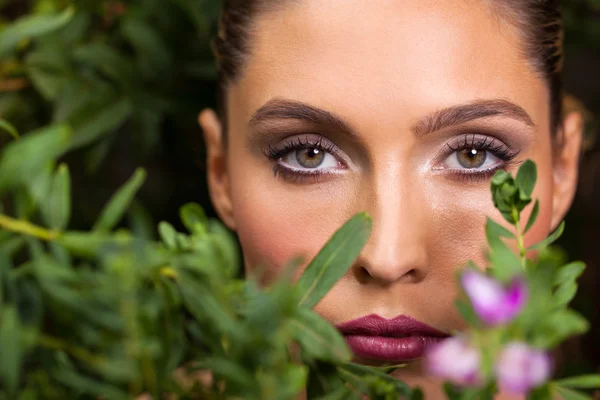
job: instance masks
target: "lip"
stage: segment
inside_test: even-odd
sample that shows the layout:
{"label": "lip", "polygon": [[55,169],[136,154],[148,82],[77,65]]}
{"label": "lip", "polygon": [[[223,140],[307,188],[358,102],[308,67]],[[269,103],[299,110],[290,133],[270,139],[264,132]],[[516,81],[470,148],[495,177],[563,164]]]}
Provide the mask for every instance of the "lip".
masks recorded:
{"label": "lip", "polygon": [[344,335],[349,346],[356,356],[369,359],[391,361],[408,361],[422,357],[429,347],[451,336],[409,316],[401,315],[392,319],[386,319],[376,314],[372,314],[367,316],[340,324],[335,327]]}

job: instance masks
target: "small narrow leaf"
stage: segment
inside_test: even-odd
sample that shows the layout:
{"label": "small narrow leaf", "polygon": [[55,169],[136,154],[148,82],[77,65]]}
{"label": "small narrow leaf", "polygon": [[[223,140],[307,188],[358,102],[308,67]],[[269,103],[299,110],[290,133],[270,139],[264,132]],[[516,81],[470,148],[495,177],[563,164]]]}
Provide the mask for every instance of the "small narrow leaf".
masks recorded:
{"label": "small narrow leaf", "polygon": [[555,275],[553,285],[559,285],[568,282],[575,282],[578,277],[583,273],[586,267],[585,263],[581,262],[574,262],[566,265],[560,268]]}
{"label": "small narrow leaf", "polygon": [[565,222],[563,221],[559,226],[549,237],[542,241],[534,245],[529,247],[527,250],[538,250],[548,246],[553,243],[561,237],[564,231],[565,226]]}
{"label": "small narrow leaf", "polygon": [[128,207],[143,184],[146,177],[146,172],[142,169],[137,169],[134,174],[113,196],[103,210],[93,229],[95,231],[110,231],[122,218],[126,212]]}
{"label": "small narrow leaf", "polygon": [[526,198],[530,198],[534,188],[537,178],[537,168],[534,162],[530,160],[526,160],[521,166],[518,171],[516,177],[515,182],[521,193],[525,194]]}
{"label": "small narrow leaf", "polygon": [[61,164],[58,169],[53,178],[51,193],[46,205],[48,208],[47,214],[49,227],[53,229],[64,230],[67,226],[70,218],[71,210],[71,182],[69,170],[65,164]]}
{"label": "small narrow leaf", "polygon": [[21,18],[6,27],[0,34],[0,57],[3,57],[15,49],[20,42],[25,39],[29,39],[49,33],[66,25],[72,19],[74,12],[74,8],[69,7],[61,13],[53,15],[28,15]]}
{"label": "small narrow leaf", "polygon": [[122,125],[130,116],[132,112],[132,105],[130,99],[124,98],[99,108],[95,105],[92,105],[92,110],[85,109],[79,114],[74,117],[71,122],[74,128],[75,134],[71,142],[70,149],[73,150],[88,145]]}
{"label": "small narrow leaf", "polygon": [[13,397],[17,392],[19,382],[22,359],[22,354],[20,340],[21,331],[19,318],[15,308],[11,306],[3,306],[0,322],[0,348],[2,352],[2,358],[0,364],[0,375],[1,379],[8,389],[9,397]]}
{"label": "small narrow leaf", "polygon": [[488,217],[486,224],[486,228],[485,226],[487,240],[491,243],[496,240],[500,237],[511,238],[515,238],[514,234],[504,227],[500,225],[493,220]]}
{"label": "small narrow leaf", "polygon": [[558,395],[557,398],[559,398],[563,400],[592,400],[592,397],[580,392],[563,387],[559,386],[555,386],[555,390]]}
{"label": "small narrow leaf", "polygon": [[577,292],[578,286],[575,282],[567,282],[562,285],[558,287],[558,288],[554,294],[553,299],[553,306],[557,308],[562,307],[569,304],[575,296]]}
{"label": "small narrow leaf", "polygon": [[590,389],[600,389],[600,374],[592,374],[590,375],[585,375],[574,377],[564,379],[556,381],[555,383],[563,387],[573,388]]}
{"label": "small narrow leaf", "polygon": [[202,233],[206,231],[206,227],[205,226],[208,221],[205,213],[203,209],[199,204],[193,203],[188,203],[181,207],[180,212],[180,217],[183,223],[186,227],[191,233]]}
{"label": "small narrow leaf", "polygon": [[366,243],[370,234],[372,226],[372,220],[366,213],[360,213],[352,218],[341,228],[337,231],[309,265],[304,272],[297,284],[301,298],[300,304],[309,308],[313,308],[333,286],[347,271],[359,254]]}
{"label": "small narrow leaf", "polygon": [[319,360],[336,362],[345,361],[349,361],[351,357],[350,351],[345,341],[339,332],[330,324],[317,314],[308,308],[301,307],[291,323],[292,335],[293,339],[300,344],[301,348],[305,352],[311,357]]}
{"label": "small narrow leaf", "polygon": [[1,191],[17,183],[25,182],[39,175],[47,164],[60,156],[67,150],[71,132],[70,128],[65,125],[55,125],[24,135],[20,140],[12,142],[3,147],[0,156],[0,191]]}
{"label": "small narrow leaf", "polygon": [[534,224],[537,219],[537,217],[539,213],[539,200],[536,200],[536,201],[533,208],[523,233],[527,233],[529,230]]}
{"label": "small narrow leaf", "polygon": [[589,322],[579,314],[571,310],[564,310],[564,309],[554,313],[536,325],[537,335],[532,344],[537,347],[546,348],[554,348],[564,340],[569,337],[585,333],[589,328]]}
{"label": "small narrow leaf", "polygon": [[178,247],[177,240],[177,232],[173,226],[167,222],[163,221],[158,224],[158,231],[160,236],[162,240],[169,249],[175,249]]}
{"label": "small narrow leaf", "polygon": [[394,377],[390,375],[380,371],[373,367],[355,363],[346,363],[339,367],[340,368],[345,369],[353,373],[361,376],[366,375],[374,376],[380,379],[385,382],[393,385],[397,393],[406,396],[410,396],[412,392],[411,387]]}
{"label": "small narrow leaf", "polygon": [[4,119],[0,119],[0,129],[5,131],[11,135],[14,139],[19,139],[19,135],[18,132],[14,126],[5,120]]}

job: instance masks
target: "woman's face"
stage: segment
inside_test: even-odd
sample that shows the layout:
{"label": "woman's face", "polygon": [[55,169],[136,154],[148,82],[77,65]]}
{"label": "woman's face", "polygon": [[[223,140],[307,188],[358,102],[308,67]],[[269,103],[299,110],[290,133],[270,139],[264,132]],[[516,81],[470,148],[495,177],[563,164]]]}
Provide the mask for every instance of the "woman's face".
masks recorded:
{"label": "woman's face", "polygon": [[334,325],[374,313],[385,318],[407,315],[447,333],[462,327],[462,321],[452,307],[457,294],[456,271],[469,260],[485,265],[485,217],[503,220],[492,204],[489,186],[494,171],[501,167],[514,173],[521,162],[529,158],[537,162],[539,177],[534,195],[542,202],[538,221],[525,239],[530,243],[540,240],[559,222],[571,201],[576,169],[552,157],[548,88],[521,50],[519,32],[483,1],[429,1],[305,0],[256,17],[252,33],[250,56],[239,81],[228,89],[228,135],[226,152],[220,151],[220,129],[210,116],[201,117],[209,149],[209,179],[213,200],[224,221],[238,233],[248,271],[266,264],[273,275],[294,256],[313,257],[336,229],[356,213],[366,211],[374,218],[373,232],[363,252],[347,274],[315,309]]}

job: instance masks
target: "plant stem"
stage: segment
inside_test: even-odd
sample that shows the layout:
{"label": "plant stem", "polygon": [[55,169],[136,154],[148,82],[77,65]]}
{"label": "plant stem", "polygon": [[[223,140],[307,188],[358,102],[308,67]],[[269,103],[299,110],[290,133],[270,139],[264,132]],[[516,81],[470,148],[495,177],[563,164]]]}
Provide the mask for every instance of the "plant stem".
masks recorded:
{"label": "plant stem", "polygon": [[76,358],[93,366],[97,366],[102,363],[104,359],[89,352],[85,349],[77,347],[74,347],[67,343],[59,339],[44,335],[39,338],[41,346],[52,349],[65,351],[65,352],[70,354]]}
{"label": "plant stem", "polygon": [[526,251],[524,243],[524,238],[523,233],[521,229],[519,217],[519,212],[513,207],[513,219],[515,220],[516,236],[518,246],[519,250],[522,267],[525,271],[527,265],[526,260],[527,262],[526,255]]}
{"label": "plant stem", "polygon": [[61,234],[57,231],[48,230],[44,228],[40,227],[29,222],[24,220],[15,219],[7,216],[3,214],[0,214],[0,227],[6,230],[27,235],[32,236],[45,241],[51,241],[57,238]]}

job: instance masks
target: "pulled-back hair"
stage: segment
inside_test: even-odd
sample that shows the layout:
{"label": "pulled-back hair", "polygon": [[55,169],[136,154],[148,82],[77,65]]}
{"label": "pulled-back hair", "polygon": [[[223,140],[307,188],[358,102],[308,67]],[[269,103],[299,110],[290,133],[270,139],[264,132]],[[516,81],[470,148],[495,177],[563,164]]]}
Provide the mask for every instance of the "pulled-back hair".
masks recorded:
{"label": "pulled-back hair", "polygon": [[[562,120],[563,104],[562,72],[563,56],[563,27],[559,0],[481,0],[488,2],[500,18],[513,25],[521,33],[522,51],[534,68],[547,83],[550,94],[550,125],[553,132],[557,133]],[[213,48],[217,63],[218,79],[217,110],[227,133],[227,112],[226,103],[227,87],[239,78],[250,53],[251,28],[252,20],[257,14],[270,11],[291,0],[224,0],[219,23],[218,33],[213,43]]]}

